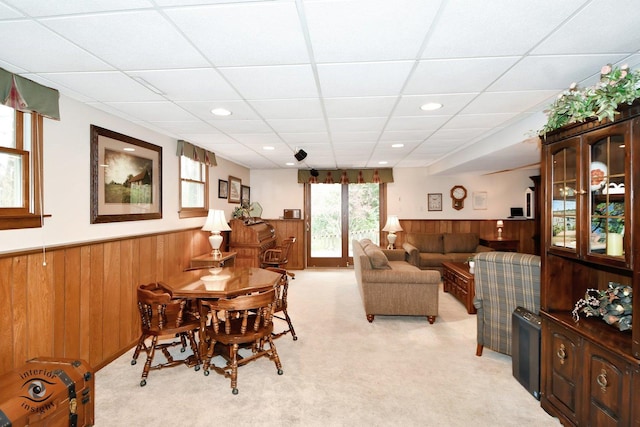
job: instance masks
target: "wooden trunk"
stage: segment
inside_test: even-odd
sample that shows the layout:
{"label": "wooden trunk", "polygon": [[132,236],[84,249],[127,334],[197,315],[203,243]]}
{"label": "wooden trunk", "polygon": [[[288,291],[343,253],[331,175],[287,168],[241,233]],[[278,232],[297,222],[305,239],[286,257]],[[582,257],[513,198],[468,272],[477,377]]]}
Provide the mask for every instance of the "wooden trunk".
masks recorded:
{"label": "wooden trunk", "polygon": [[73,359],[37,358],[28,361],[21,367],[5,374],[0,379],[0,425],[17,427],[22,426],[89,426],[94,424],[94,377],[91,369],[87,362]]}

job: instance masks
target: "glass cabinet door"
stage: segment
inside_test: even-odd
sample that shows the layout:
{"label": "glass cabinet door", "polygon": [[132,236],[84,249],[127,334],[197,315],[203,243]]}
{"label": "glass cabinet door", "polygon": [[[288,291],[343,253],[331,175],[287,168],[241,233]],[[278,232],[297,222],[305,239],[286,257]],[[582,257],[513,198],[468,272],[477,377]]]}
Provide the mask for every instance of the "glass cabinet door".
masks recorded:
{"label": "glass cabinet door", "polygon": [[577,198],[578,179],[577,172],[577,162],[578,156],[575,142],[574,144],[565,146],[552,154],[552,172],[551,182],[552,186],[551,241],[551,247],[562,248],[573,252],[577,250]]}
{"label": "glass cabinet door", "polygon": [[625,166],[626,154],[625,134],[621,133],[612,133],[589,144],[589,177],[588,194],[590,194],[588,211],[589,215],[590,232],[588,248],[588,254],[625,258],[624,240],[625,220]]}

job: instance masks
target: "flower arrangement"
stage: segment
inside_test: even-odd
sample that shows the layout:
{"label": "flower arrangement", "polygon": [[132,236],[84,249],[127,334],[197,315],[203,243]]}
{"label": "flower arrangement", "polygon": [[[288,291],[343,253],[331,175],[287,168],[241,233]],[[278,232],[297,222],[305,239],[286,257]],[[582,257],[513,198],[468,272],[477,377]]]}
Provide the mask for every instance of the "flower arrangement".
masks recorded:
{"label": "flower arrangement", "polygon": [[543,136],[547,133],[568,124],[582,122],[592,118],[614,120],[619,104],[630,104],[640,97],[640,71],[630,71],[628,65],[614,67],[609,64],[602,67],[601,71],[600,80],[596,85],[582,89],[581,90],[575,82],[570,85],[569,89],[562,92],[546,112],[548,117],[547,123],[538,133]]}
{"label": "flower arrangement", "polygon": [[579,315],[581,311],[587,317],[591,317],[595,316],[600,317],[608,324],[617,326],[622,331],[632,329],[632,288],[627,285],[623,285],[619,283],[609,282],[607,289],[603,290],[591,289],[587,290],[583,299],[578,300],[572,313],[575,322],[579,322]]}

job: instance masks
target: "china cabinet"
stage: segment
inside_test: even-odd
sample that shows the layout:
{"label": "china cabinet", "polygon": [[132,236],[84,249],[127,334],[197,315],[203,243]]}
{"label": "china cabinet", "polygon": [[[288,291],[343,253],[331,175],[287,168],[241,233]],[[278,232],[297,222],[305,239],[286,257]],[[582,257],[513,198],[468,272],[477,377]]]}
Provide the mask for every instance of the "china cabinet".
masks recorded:
{"label": "china cabinet", "polygon": [[[542,270],[541,296],[542,338],[541,376],[542,387],[541,406],[565,425],[614,426],[640,426],[640,260],[640,237],[633,234],[640,221],[640,201],[636,193],[640,187],[640,102],[621,108],[614,122],[603,120],[570,125],[547,134],[542,140],[542,163],[543,211],[541,220]],[[606,289],[610,281],[633,287],[633,328],[624,332],[598,318],[581,316],[577,323],[572,315],[575,303],[584,296],[587,289]]]}

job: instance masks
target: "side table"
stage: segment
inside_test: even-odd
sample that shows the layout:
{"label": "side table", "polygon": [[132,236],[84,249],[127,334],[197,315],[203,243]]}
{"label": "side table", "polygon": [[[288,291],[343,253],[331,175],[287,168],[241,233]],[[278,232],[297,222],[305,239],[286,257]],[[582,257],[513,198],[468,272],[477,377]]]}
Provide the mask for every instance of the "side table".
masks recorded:
{"label": "side table", "polygon": [[444,292],[450,292],[454,297],[462,302],[469,314],[474,314],[478,312],[473,304],[473,299],[475,295],[475,288],[474,275],[470,273],[468,264],[460,262],[442,262],[443,272],[443,288]]}
{"label": "side table", "polygon": [[518,252],[519,240],[515,239],[492,237],[480,237],[479,242],[481,245],[489,247],[497,251],[510,252]]}

